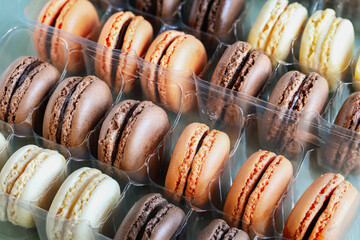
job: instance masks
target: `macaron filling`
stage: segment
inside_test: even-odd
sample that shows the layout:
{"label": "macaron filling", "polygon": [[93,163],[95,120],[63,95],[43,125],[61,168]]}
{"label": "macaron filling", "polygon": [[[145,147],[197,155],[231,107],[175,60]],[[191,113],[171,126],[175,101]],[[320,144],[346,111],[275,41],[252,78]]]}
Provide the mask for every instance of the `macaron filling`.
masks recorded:
{"label": "macaron filling", "polygon": [[[14,87],[13,86],[12,91],[10,87],[9,90],[11,90],[11,92],[9,98],[9,102],[7,105],[6,113],[4,117],[4,119],[7,123],[10,113],[11,109],[11,105],[10,103],[14,95],[19,88],[20,88],[27,78],[29,76],[31,82],[31,80],[33,76],[31,73],[32,71],[44,62],[34,59],[35,61],[32,62],[28,65],[26,67],[23,71],[20,76],[17,80]],[[21,66],[20,64],[14,71],[14,72],[20,68]],[[13,122],[16,119],[12,119]]]}
{"label": "macaron filling", "polygon": [[[157,225],[165,216],[172,209],[176,207],[172,204],[168,203],[159,209],[154,209],[156,210],[152,213],[156,213],[156,215],[152,217],[149,217],[149,221],[145,224],[144,235],[148,238],[150,239],[154,229],[155,229]],[[141,234],[140,236],[142,236]],[[157,210],[159,211],[156,211]]]}
{"label": "macaron filling", "polygon": [[251,67],[255,64],[256,60],[261,53],[257,51],[252,51],[244,60],[244,62],[240,72],[236,79],[237,80],[233,80],[234,82],[232,89],[240,92],[247,75],[248,75],[251,70]]}

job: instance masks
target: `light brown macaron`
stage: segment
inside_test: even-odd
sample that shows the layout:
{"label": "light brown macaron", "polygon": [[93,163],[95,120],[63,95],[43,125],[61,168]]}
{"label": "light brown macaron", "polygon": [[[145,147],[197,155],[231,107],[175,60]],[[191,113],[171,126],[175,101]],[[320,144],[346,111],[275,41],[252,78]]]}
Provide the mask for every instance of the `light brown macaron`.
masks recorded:
{"label": "light brown macaron", "polygon": [[271,213],[285,191],[293,175],[293,167],[289,160],[282,156],[278,156],[274,153],[262,150],[259,150],[250,156],[240,169],[231,187],[226,199],[224,207],[224,219],[228,222],[230,226],[237,227],[242,219],[242,226],[243,230],[249,233],[251,227],[260,234],[267,235],[271,223],[270,218]]}
{"label": "light brown macaron", "polygon": [[[142,69],[141,84],[144,92],[148,98],[154,102],[161,102],[170,109],[175,111],[179,109],[181,98],[184,94],[195,90],[195,84],[187,78],[191,75],[191,70],[197,75],[202,72],[207,63],[207,56],[205,48],[201,41],[189,34],[173,30],[169,30],[162,33],[153,41],[148,50],[145,57],[145,60],[153,64],[147,64]],[[195,99],[191,98],[187,99],[182,99],[183,105],[182,111],[186,111],[192,108],[195,104]],[[163,70],[165,69],[179,73],[177,74],[172,74]],[[176,82],[183,88],[181,93],[180,88],[176,88]],[[161,66],[163,69],[158,69],[153,65],[154,64]]]}
{"label": "light brown macaron", "polygon": [[[143,57],[145,54],[147,49],[151,42],[153,35],[153,28],[151,24],[141,16],[135,16],[132,12],[128,11],[124,12],[122,11],[113,14],[106,22],[102,29],[102,30],[97,43],[109,47],[105,49],[101,48],[97,48],[97,55],[95,61],[95,67],[97,75],[118,91],[120,90],[122,83],[122,75],[124,79],[124,86],[123,91],[128,92],[132,89],[136,75],[137,63],[137,56]],[[112,49],[119,50],[123,50],[122,54],[126,54],[127,58],[126,60],[123,56],[119,56],[118,53],[114,54],[113,53]]]}
{"label": "light brown macaron", "polygon": [[102,125],[99,137],[98,154],[99,160],[117,167],[126,171],[135,171],[141,168],[144,164],[146,159],[156,148],[164,138],[170,128],[170,123],[166,112],[160,107],[148,101],[125,100],[115,105],[105,119]]}
{"label": "light brown macaron", "polygon": [[112,96],[109,88],[106,83],[94,76],[87,76],[85,77],[70,77],[62,81],[55,89],[50,98],[45,110],[43,126],[43,137],[68,147],[74,147],[80,145],[84,140],[89,131],[93,129],[99,121],[105,114],[112,104]]}
{"label": "light brown macaron", "polygon": [[[38,16],[37,21],[44,24],[67,32],[81,37],[91,39],[92,37],[92,33],[99,23],[99,19],[95,7],[87,0],[50,0],[42,9]],[[35,48],[41,59],[45,61],[50,59],[57,68],[62,70],[66,65],[69,72],[77,72],[82,70],[84,66],[83,54],[81,45],[72,41],[67,41],[67,46],[65,46],[62,36],[59,32],[39,29],[34,32],[34,40]],[[73,52],[69,52],[71,48]]]}
{"label": "light brown macaron", "polygon": [[[338,227],[345,221],[351,221],[355,214],[351,212],[355,200],[358,194],[357,189],[351,185],[348,181],[344,181],[344,177],[340,174],[326,173],[315,180],[303,194],[291,212],[287,220],[283,233],[283,237],[290,239],[341,239],[344,233],[343,228]],[[333,229],[329,235],[326,235],[326,230]]]}
{"label": "light brown macaron", "polygon": [[196,205],[202,206],[207,202],[208,196],[206,193],[210,182],[222,167],[229,153],[230,147],[230,139],[226,133],[216,130],[209,131],[209,127],[207,125],[200,123],[192,123],[186,127],[179,138],[173,151],[165,182],[165,187],[173,192],[177,195],[184,195],[192,198],[199,197],[193,201]]}

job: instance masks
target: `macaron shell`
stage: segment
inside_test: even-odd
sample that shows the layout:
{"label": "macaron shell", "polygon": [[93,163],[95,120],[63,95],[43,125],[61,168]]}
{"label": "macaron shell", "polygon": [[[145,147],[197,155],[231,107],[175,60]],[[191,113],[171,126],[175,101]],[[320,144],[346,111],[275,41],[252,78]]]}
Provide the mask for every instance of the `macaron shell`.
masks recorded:
{"label": "macaron shell", "polygon": [[299,34],[302,27],[307,18],[307,9],[299,3],[295,2],[287,6],[285,10],[281,15],[277,21],[270,35],[268,43],[266,45],[266,52],[272,56],[276,59],[281,61],[285,61],[290,52],[292,42],[296,39]]}
{"label": "macaron shell", "polygon": [[146,107],[137,117],[135,121],[127,138],[126,144],[124,148],[123,159],[121,163],[120,168],[127,171],[134,171],[138,169],[143,166],[147,157],[151,154],[164,138],[170,128],[170,123],[167,115],[165,111],[161,108],[155,105]]}
{"label": "macaron shell", "polygon": [[[77,0],[71,7],[70,9],[65,9],[65,6],[56,21],[55,27],[67,32],[74,34],[81,37],[87,38],[91,38],[90,34],[99,23],[99,19],[95,8],[89,1],[85,0]],[[60,38],[60,32],[55,31],[51,41],[51,49],[50,53],[51,59],[55,66],[60,69],[64,69],[65,64],[70,72],[77,72],[81,70],[84,66],[84,62],[82,54],[82,48],[79,44],[72,42],[68,42],[68,47],[66,50],[65,46]],[[74,51],[69,53],[70,55],[65,54],[68,49],[74,49]],[[66,55],[68,58],[67,63],[66,60]]]}
{"label": "macaron shell", "polygon": [[186,127],[179,138],[173,151],[170,163],[167,172],[165,183],[165,187],[177,193],[182,194],[186,184],[188,173],[190,170],[194,156],[195,156],[197,147],[203,135],[209,131],[209,127],[204,124],[198,123],[192,123]]}
{"label": "macaron shell", "polygon": [[249,225],[258,233],[265,235],[271,230],[271,218],[270,216],[276,205],[285,191],[293,175],[293,167],[289,160],[282,156],[277,156],[272,162],[262,176],[256,187],[251,194],[248,200],[244,213],[242,226],[244,231],[250,232]]}
{"label": "macaron shell", "polygon": [[212,2],[209,0],[195,0],[191,5],[189,13],[188,24],[191,27],[199,31],[201,30],[202,25],[204,21],[207,21],[204,19],[208,8],[209,8],[209,4]]}
{"label": "macaron shell", "polygon": [[249,235],[245,232],[237,228],[230,228],[230,229],[225,235],[223,239],[224,240],[250,240],[250,239]]}
{"label": "macaron shell", "polygon": [[288,2],[287,0],[270,0],[265,3],[251,29],[248,38],[248,42],[256,49],[265,49],[268,38],[275,24],[279,17],[284,11],[287,6]]}
{"label": "macaron shell", "polygon": [[172,204],[167,204],[158,211],[154,218],[151,219],[147,224],[142,238],[143,240],[150,239],[155,239],[153,240],[162,239],[171,239],[176,232],[180,227],[185,218],[185,214],[183,210],[177,207]]}
{"label": "macaron shell", "polygon": [[246,206],[246,205],[251,193],[255,187],[261,176],[266,170],[270,163],[274,160],[276,156],[274,153],[262,150],[259,150],[250,156],[243,165],[236,176],[235,180],[234,180],[226,199],[223,212],[224,212],[223,218],[228,222],[230,226],[234,227],[238,227]]}
{"label": "macaron shell", "polygon": [[229,153],[230,147],[230,140],[227,134],[217,130],[212,130],[204,139],[202,144],[200,148],[194,158],[190,173],[188,177],[185,191],[185,195],[191,197],[195,197],[195,201],[197,205],[202,205],[206,203],[208,199],[208,194],[206,194],[210,182],[215,176],[218,172],[223,166],[226,159]]}
{"label": "macaron shell", "polygon": [[344,222],[350,223],[356,212],[351,212],[356,198],[358,195],[358,191],[347,181],[343,181],[335,190],[332,194],[330,198],[329,202],[326,208],[317,221],[309,238],[309,240],[316,239],[341,239],[345,235],[341,227]]}
{"label": "macaron shell", "polygon": [[[39,155],[30,162],[21,176],[16,181],[10,194],[16,198],[26,202],[31,202],[35,205],[40,207],[40,199],[50,185],[64,168],[66,162],[64,157],[56,151],[48,150],[47,149],[42,151]],[[34,227],[35,225],[31,212],[24,208],[17,205],[17,201],[10,197],[7,212],[9,220],[11,223],[28,228]]]}
{"label": "macaron shell", "polygon": [[356,63],[355,70],[355,79],[353,80],[355,84],[356,82],[357,84],[355,86],[358,91],[359,89],[358,83],[360,80],[360,58],[359,58]]}
{"label": "macaron shell", "polygon": [[357,126],[357,124],[360,120],[360,111],[359,107],[360,101],[360,92],[355,92],[350,95],[347,98],[340,109],[334,122],[334,124],[354,131],[358,131],[359,133],[360,129]]}
{"label": "macaron shell", "polygon": [[297,202],[295,206],[291,212],[286,222],[283,233],[283,237],[291,239],[302,239],[306,232],[311,222],[323,205],[324,202],[329,198],[332,193],[340,183],[344,180],[343,176],[339,174],[329,173],[322,175],[318,178],[310,185]]}
{"label": "macaron shell", "polygon": [[165,18],[168,17],[172,16],[175,12],[177,8],[178,8],[181,1],[179,0],[166,0],[160,1],[162,0],[157,0],[157,4],[161,4],[161,11],[160,16],[165,17]]}
{"label": "macaron shell", "polygon": [[196,240],[202,240],[215,239],[215,240],[219,239],[221,240],[223,235],[230,229],[230,227],[224,220],[220,219],[214,219],[205,227],[197,237]]}
{"label": "macaron shell", "polygon": [[301,65],[315,69],[318,67],[320,53],[321,55],[322,44],[326,36],[332,22],[335,18],[335,11],[331,9],[327,9],[323,11],[321,10],[316,11],[308,20],[303,33],[301,41],[300,52],[300,56],[299,60]]}

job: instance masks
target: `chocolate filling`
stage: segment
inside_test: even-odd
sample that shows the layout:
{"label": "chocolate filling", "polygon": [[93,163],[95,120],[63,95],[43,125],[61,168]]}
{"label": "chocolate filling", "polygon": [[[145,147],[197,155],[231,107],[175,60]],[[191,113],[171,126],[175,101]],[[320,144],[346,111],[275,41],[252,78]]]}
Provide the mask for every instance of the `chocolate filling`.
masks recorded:
{"label": "chocolate filling", "polygon": [[123,45],[125,35],[130,24],[132,20],[133,19],[128,19],[123,25],[117,37],[117,39],[114,47],[113,52],[111,67],[111,82],[112,86],[115,86],[116,78],[116,72],[118,65],[119,58],[116,54],[114,50],[121,50]]}
{"label": "chocolate filling", "polygon": [[64,117],[66,113],[68,106],[73,94],[75,91],[77,87],[83,80],[83,79],[79,81],[79,82],[75,84],[68,94],[61,108],[59,117],[59,121],[56,133],[56,142],[59,143],[61,142],[61,138],[62,128]]}
{"label": "chocolate filling", "polygon": [[23,84],[26,78],[32,70],[33,70],[38,66],[44,62],[37,60],[27,66],[21,74],[21,75],[15,85],[12,91],[9,99],[9,103],[7,106],[5,117],[5,120],[7,123],[9,114],[10,108],[10,103],[12,98],[16,92],[19,87]]}
{"label": "chocolate filling", "polygon": [[313,219],[310,224],[303,238],[304,239],[309,239],[310,236],[320,216],[324,211],[326,208],[329,202],[331,196],[329,196],[326,200],[323,205],[319,211]]}
{"label": "chocolate filling", "polygon": [[136,108],[138,107],[139,103],[137,103],[133,105],[128,112],[117,134],[113,151],[111,155],[111,162],[112,166],[114,162],[115,161],[119,146],[120,141],[123,134],[125,128],[128,122]]}
{"label": "chocolate filling", "polygon": [[208,18],[211,10],[212,8],[212,6],[216,0],[210,0],[210,1],[207,8],[206,12],[203,19],[200,20],[202,21],[200,30],[205,31],[207,31],[208,25],[210,24],[209,21],[207,21]]}
{"label": "chocolate filling", "polygon": [[237,68],[235,73],[232,78],[228,86],[227,87],[228,89],[232,89],[235,84],[237,79],[241,77],[240,75],[242,70],[244,67],[250,56],[250,52],[251,54],[250,50],[247,55],[244,58],[241,63]]}
{"label": "chocolate filling", "polygon": [[293,109],[297,101],[298,100],[301,93],[304,89],[304,85],[305,85],[307,79],[303,80],[303,81],[298,89],[293,96],[291,101],[289,102],[288,109]]}

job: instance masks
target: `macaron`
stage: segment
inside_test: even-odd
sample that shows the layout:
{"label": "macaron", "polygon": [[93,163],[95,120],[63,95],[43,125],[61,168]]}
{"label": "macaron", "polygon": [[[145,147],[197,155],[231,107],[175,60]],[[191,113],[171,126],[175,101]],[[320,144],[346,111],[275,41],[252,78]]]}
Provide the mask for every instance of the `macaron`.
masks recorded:
{"label": "macaron", "polygon": [[149,101],[126,100],[115,105],[105,119],[101,127],[98,143],[98,157],[100,161],[113,165],[126,171],[134,171],[140,169],[144,164],[146,159],[156,148],[164,138],[171,127],[167,113],[160,107]]}
{"label": "macaron", "polygon": [[348,19],[336,18],[334,10],[330,9],[316,11],[309,19],[305,27],[301,41],[299,61],[306,71],[307,67],[320,73],[326,75],[331,91],[334,91],[339,81],[341,81],[344,75],[343,71],[347,69],[353,54],[354,44],[355,39],[354,34],[354,29],[353,25]]}
{"label": "macaron", "polygon": [[[164,32],[157,36],[150,46],[145,56],[145,60],[153,64],[146,65],[142,67],[141,85],[146,96],[153,102],[161,102],[170,109],[178,112],[181,101],[183,101],[182,109],[184,112],[192,108],[195,104],[195,99],[191,98],[182,100],[181,96],[188,92],[196,90],[193,82],[188,80],[192,70],[196,75],[202,72],[207,63],[207,57],[204,45],[197,39],[193,36],[185,33],[173,30],[169,30]],[[157,70],[154,64],[161,66],[162,68]],[[164,69],[172,71],[178,74],[171,74]],[[176,88],[178,83],[183,90],[181,92],[180,87]]]}
{"label": "macaron", "polygon": [[222,167],[229,153],[230,147],[230,139],[226,133],[216,130],[212,130],[210,131],[207,125],[200,123],[190,123],[183,131],[176,144],[172,154],[165,181],[165,187],[174,193],[173,198],[178,199],[180,195],[184,195],[193,199],[193,203],[202,207],[208,200],[208,196],[206,193],[209,187],[209,182],[212,180]]}
{"label": "macaron", "polygon": [[360,78],[360,57],[359,57],[356,62],[355,67],[355,71],[353,81],[355,83],[354,86],[357,90],[360,90],[360,84],[359,86]]}
{"label": "macaron", "polygon": [[142,239],[171,239],[180,227],[185,218],[185,214],[183,210],[176,206],[170,203],[158,193],[153,193],[144,196],[133,205],[126,215],[116,233],[114,240],[120,240],[125,239],[129,240]]}
{"label": "macaron", "polygon": [[328,84],[325,78],[321,77],[318,73],[312,72],[308,76],[298,71],[289,71],[280,78],[272,92],[269,99],[269,102],[280,107],[291,110],[299,112],[317,112],[321,113],[327,101],[329,93],[329,89]]}
{"label": "macaron", "polygon": [[245,232],[237,228],[231,227],[223,220],[221,219],[214,219],[214,220],[210,222],[210,224],[205,227],[197,237],[196,240],[207,240],[211,239],[216,240],[250,240],[250,239],[249,235]]}
{"label": "macaron", "polygon": [[12,154],[10,158],[6,162],[0,173],[0,192],[10,195],[9,199],[0,203],[0,220],[4,221],[8,220],[12,223],[27,228],[36,227],[31,212],[26,208],[22,207],[18,201],[30,202],[36,206],[41,207],[41,201],[39,201],[43,196],[52,183],[64,168],[66,161],[64,157],[59,153],[57,151],[41,148],[35,145],[27,145],[22,147]]}
{"label": "macaron", "polygon": [[38,58],[30,56],[24,56],[18,58],[11,63],[3,73],[0,78],[0,119],[10,123],[20,123],[26,120],[30,113],[47,95],[55,84],[59,81],[60,75],[59,71],[49,63],[43,62]]}
{"label": "macaron", "polygon": [[226,0],[222,1],[200,0],[193,0],[191,4],[188,16],[187,23],[189,26],[199,31],[203,31],[218,35],[225,34],[232,30],[235,21],[240,15],[245,5],[246,1],[244,0]]}
{"label": "macaron", "polygon": [[[291,212],[286,222],[283,233],[283,237],[289,239],[301,239],[306,238],[310,240],[313,239],[342,239],[344,232],[343,227],[339,227],[344,221],[350,221],[354,217],[353,208],[352,208],[358,193],[357,189],[348,181],[344,181],[344,177],[340,174],[326,173],[315,180],[303,194]],[[325,233],[332,228],[331,234],[327,235]]]}
{"label": "macaron", "polygon": [[171,17],[176,11],[180,4],[180,0],[135,0],[135,5],[136,9],[152,14],[157,16],[166,18],[167,17]]}
{"label": "macaron", "polygon": [[303,25],[307,18],[308,14],[307,10],[304,6],[297,2],[289,4],[289,1],[285,0],[268,0],[262,8],[250,31],[248,38],[248,42],[256,49],[261,49],[274,58],[273,64],[275,65],[277,61],[286,61],[291,49],[292,42],[299,36]]}
{"label": "macaron", "polygon": [[0,152],[3,148],[3,147],[7,145],[7,141],[3,134],[0,133]]}
{"label": "macaron", "polygon": [[83,167],[70,174],[61,185],[52,202],[46,220],[46,232],[48,239],[90,239],[93,237],[91,229],[99,228],[101,224],[120,199],[120,189],[119,185],[115,180],[98,170],[93,168]]}
{"label": "macaron", "polygon": [[[38,15],[37,21],[44,24],[70,33],[85,38],[92,38],[91,34],[100,22],[95,8],[89,0],[49,0]],[[84,66],[84,62],[81,50],[72,53],[66,52],[70,49],[82,49],[81,45],[71,41],[67,41],[67,45],[66,47],[62,39],[62,33],[39,29],[34,32],[34,41],[35,47],[41,59],[46,60],[50,59],[57,68],[62,69],[66,66],[70,72],[79,72]]]}
{"label": "macaron", "polygon": [[250,156],[242,166],[233,182],[226,199],[223,211],[224,213],[223,218],[228,222],[230,226],[237,227],[242,219],[242,229],[248,233],[250,232],[250,227],[260,234],[265,235],[270,233],[271,225],[271,213],[285,191],[293,175],[293,167],[289,160],[282,156],[268,151],[260,150]]}
{"label": "macaron", "polygon": [[213,75],[211,79],[211,83],[249,95],[254,96],[258,95],[264,85],[271,75],[272,71],[272,67],[271,62],[268,56],[256,50],[252,50],[250,43],[239,41],[227,47],[225,51],[216,67]]}
{"label": "macaron", "polygon": [[[153,28],[151,24],[141,16],[135,16],[132,12],[128,11],[124,12],[122,11],[115,13],[108,19],[103,27],[97,43],[108,47],[107,49],[97,48],[97,56],[95,60],[96,74],[119,92],[122,85],[122,80],[121,73],[124,78],[124,84],[123,91],[128,92],[132,89],[136,73],[137,66],[136,61],[136,56],[144,57],[147,49],[151,42],[153,35]],[[129,62],[124,56],[114,55],[111,49],[123,50],[123,54],[125,54],[132,57]]]}
{"label": "macaron", "polygon": [[43,124],[43,137],[68,147],[74,147],[80,145],[84,140],[88,132],[94,128],[99,121],[105,114],[112,104],[112,96],[109,88],[104,81],[101,80],[94,76],[88,76],[84,77],[70,77],[62,81],[56,88],[52,94],[46,107]]}

